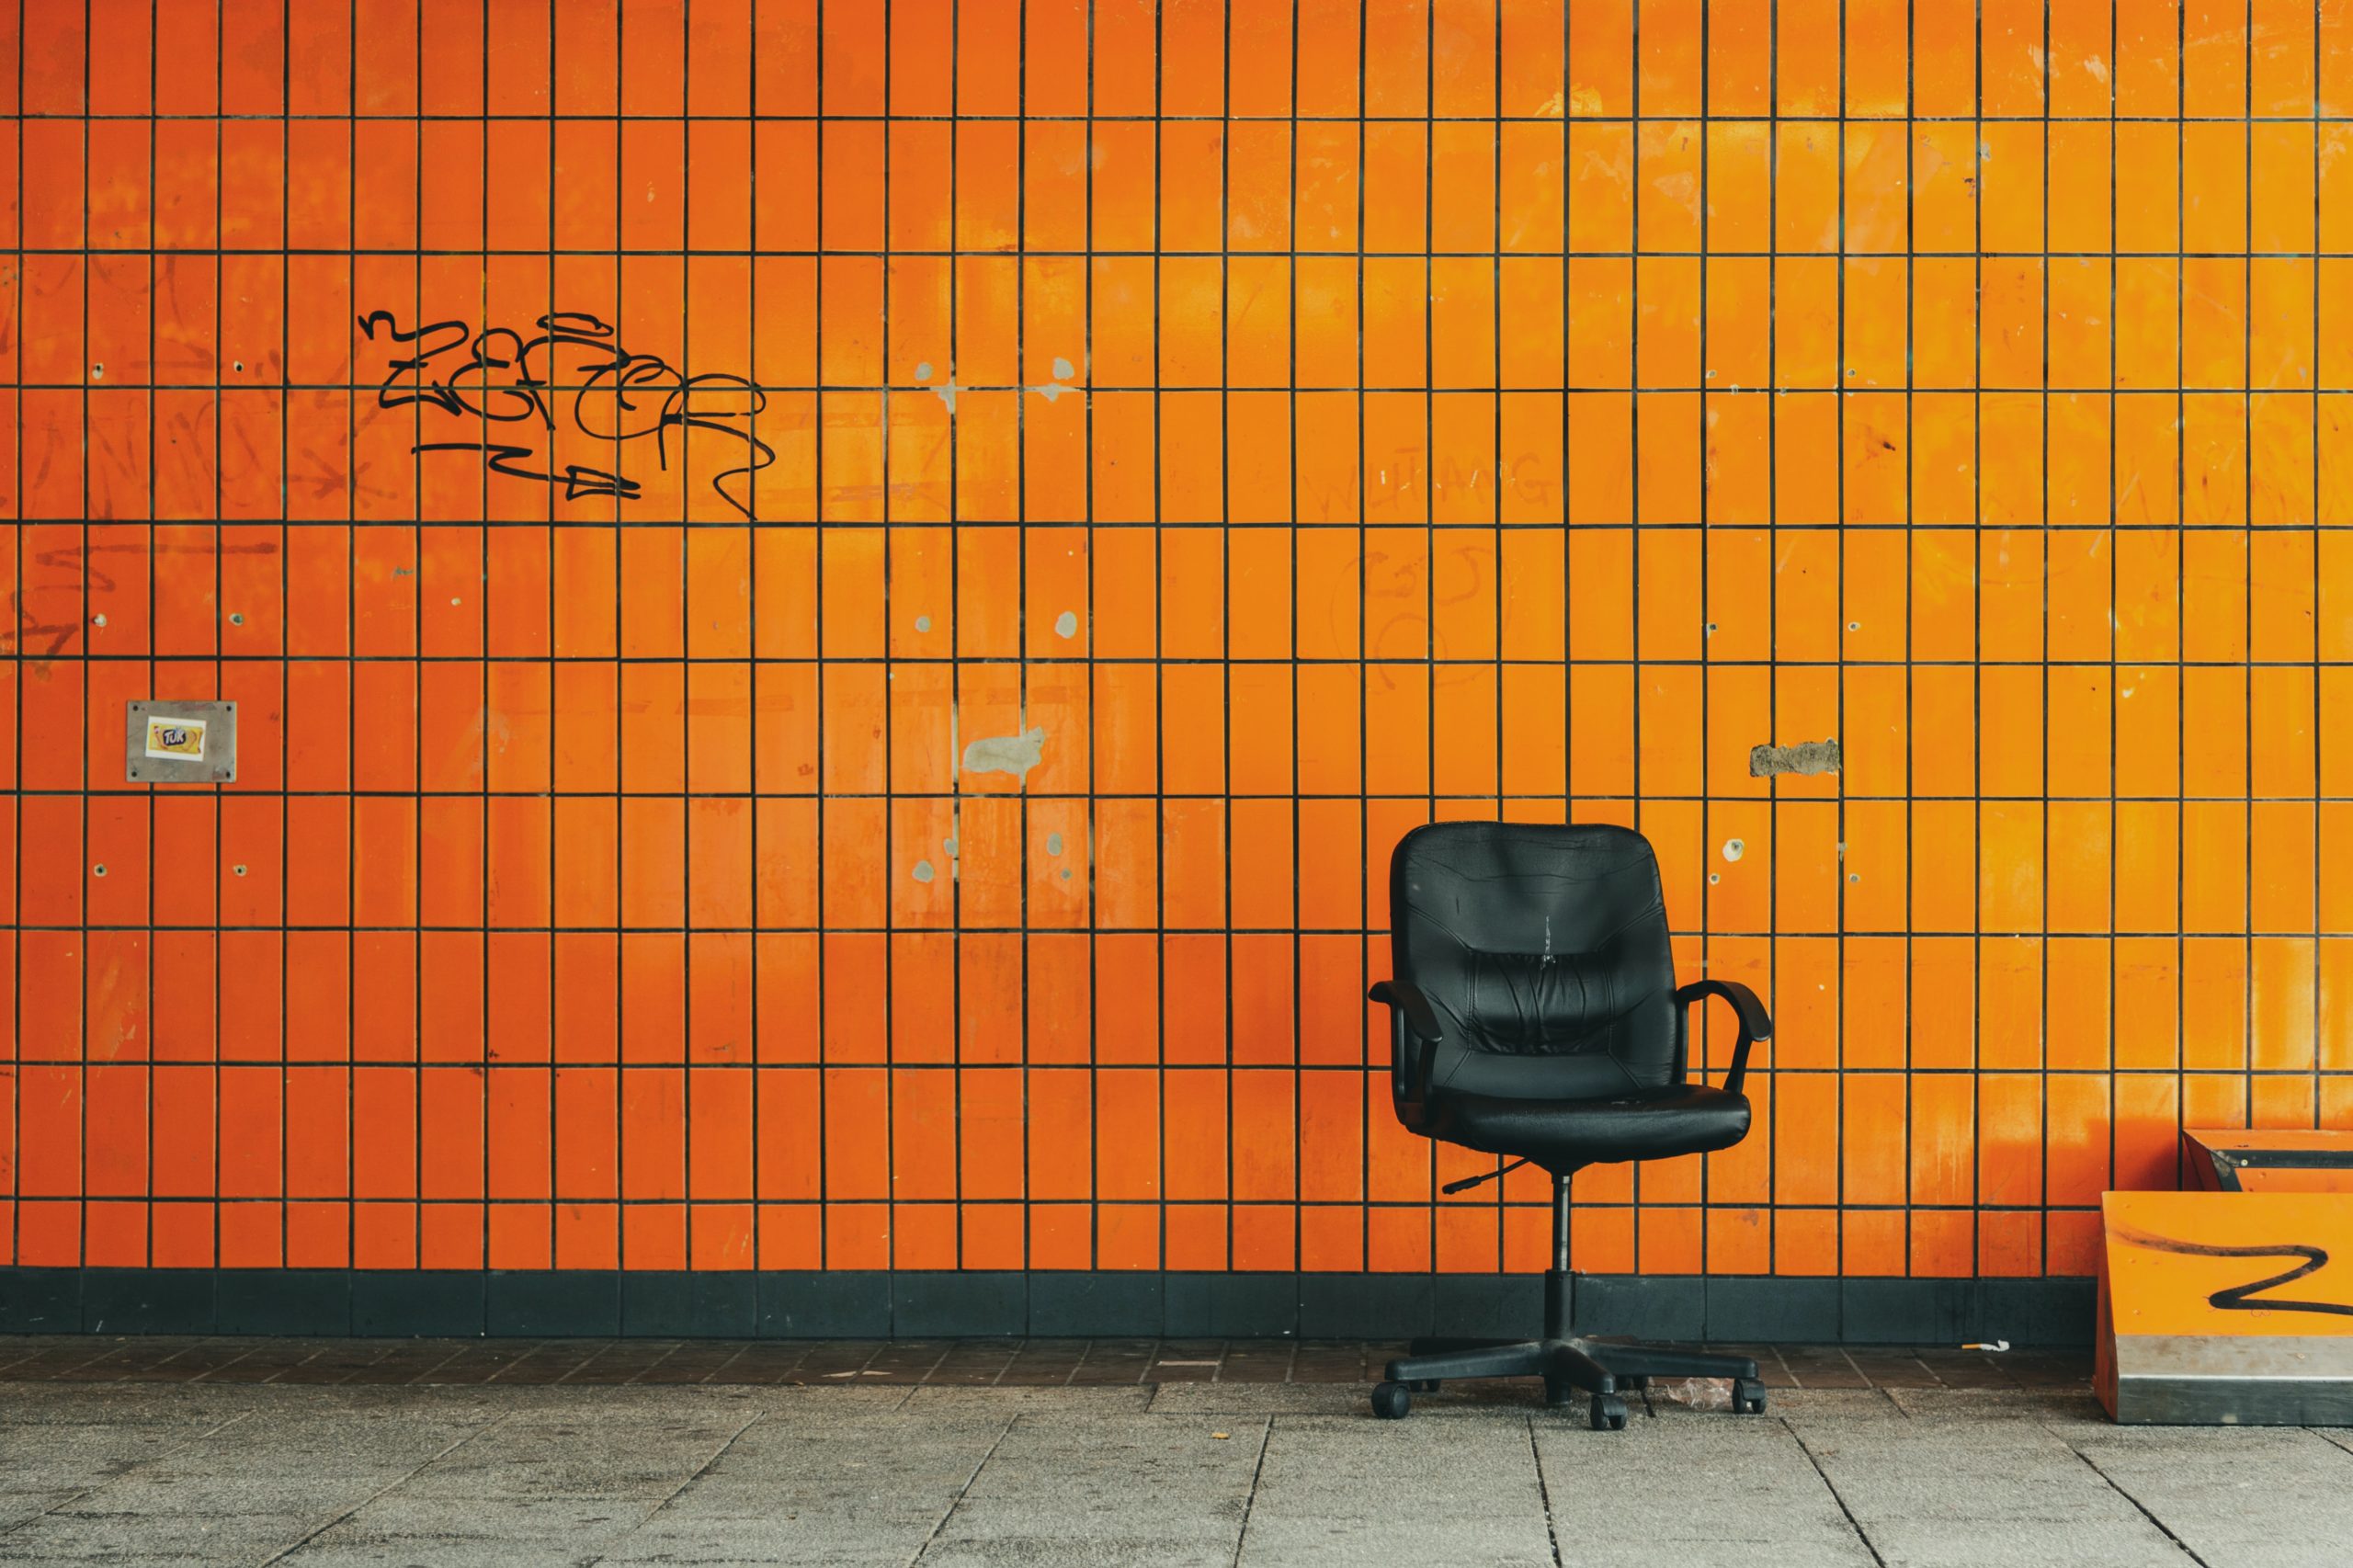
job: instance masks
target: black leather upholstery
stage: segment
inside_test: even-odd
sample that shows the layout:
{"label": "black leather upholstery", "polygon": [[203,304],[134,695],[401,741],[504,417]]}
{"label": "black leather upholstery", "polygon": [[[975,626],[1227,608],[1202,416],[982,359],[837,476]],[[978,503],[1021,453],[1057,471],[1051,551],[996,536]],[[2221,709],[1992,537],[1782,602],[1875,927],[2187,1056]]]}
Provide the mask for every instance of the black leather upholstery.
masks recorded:
{"label": "black leather upholstery", "polygon": [[[1392,944],[1401,1046],[1400,1118],[1427,1135],[1564,1172],[1589,1164],[1722,1150],[1746,1135],[1751,1115],[1735,1074],[1724,1089],[1684,1082],[1684,1006],[1701,988],[1677,993],[1660,881],[1652,846],[1636,832],[1609,825],[1449,823],[1417,828],[1400,843],[1392,861]],[[1752,1021],[1770,1022],[1744,990],[1744,1057]],[[1708,984],[1710,994],[1739,988]]]}
{"label": "black leather upholstery", "polygon": [[1569,1169],[1593,1163],[1657,1158],[1721,1150],[1737,1143],[1750,1129],[1751,1109],[1746,1096],[1702,1085],[1689,1084],[1633,1091],[1611,1099],[1517,1099],[1484,1095],[1449,1094],[1436,1098],[1426,1130],[1434,1138],[1500,1155],[1522,1157],[1545,1169]]}

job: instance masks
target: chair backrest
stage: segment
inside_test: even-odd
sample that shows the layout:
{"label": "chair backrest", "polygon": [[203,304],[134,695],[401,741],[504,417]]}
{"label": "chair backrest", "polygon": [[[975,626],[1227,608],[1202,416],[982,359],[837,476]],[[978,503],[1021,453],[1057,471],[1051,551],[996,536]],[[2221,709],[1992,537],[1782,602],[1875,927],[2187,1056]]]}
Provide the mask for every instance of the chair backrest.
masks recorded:
{"label": "chair backrest", "polygon": [[1404,837],[1392,860],[1392,915],[1394,971],[1429,999],[1447,1037],[1433,1063],[1432,1088],[1529,1098],[1596,1097],[1665,1085],[1677,1076],[1679,1045],[1673,963],[1660,881],[1653,849],[1641,835],[1614,825],[1464,822],[1427,824]]}

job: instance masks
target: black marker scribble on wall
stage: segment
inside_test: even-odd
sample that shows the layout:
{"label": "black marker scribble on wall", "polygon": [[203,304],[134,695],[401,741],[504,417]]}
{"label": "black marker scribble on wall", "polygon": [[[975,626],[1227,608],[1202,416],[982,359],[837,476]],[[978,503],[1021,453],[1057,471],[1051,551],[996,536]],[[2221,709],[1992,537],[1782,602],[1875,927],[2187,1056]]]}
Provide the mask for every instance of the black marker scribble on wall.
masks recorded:
{"label": "black marker scribble on wall", "polygon": [[[655,355],[632,353],[620,344],[615,328],[591,314],[563,312],[540,317],[529,335],[501,326],[475,335],[467,323],[443,320],[404,331],[392,312],[377,309],[359,318],[358,326],[371,343],[381,333],[395,349],[377,398],[381,408],[424,403],[458,417],[478,417],[496,427],[486,439],[433,439],[422,429],[414,452],[462,451],[479,454],[493,472],[563,487],[566,499],[602,495],[635,500],[643,487],[621,470],[631,456],[648,452],[656,467],[666,472],[689,431],[715,432],[742,444],[742,462],[714,474],[711,488],[747,519],[753,519],[750,477],[775,461],[775,450],[752,434],[748,421],[766,408],[766,393],[745,377],[725,373],[688,374]],[[566,460],[559,469],[551,449],[561,418],[590,440],[611,443],[616,456],[612,472]]]}
{"label": "black marker scribble on wall", "polygon": [[2263,1257],[2293,1256],[2304,1259],[2300,1265],[2272,1276],[2212,1292],[2207,1300],[2217,1310],[2244,1311],[2277,1310],[2353,1316],[2353,1304],[2256,1298],[2257,1293],[2313,1274],[2327,1264],[2330,1256],[2320,1246],[2300,1244],[2236,1246],[2187,1242],[2120,1227],[2115,1233],[2121,1241],[2151,1250],[2187,1256],[2219,1257]]}

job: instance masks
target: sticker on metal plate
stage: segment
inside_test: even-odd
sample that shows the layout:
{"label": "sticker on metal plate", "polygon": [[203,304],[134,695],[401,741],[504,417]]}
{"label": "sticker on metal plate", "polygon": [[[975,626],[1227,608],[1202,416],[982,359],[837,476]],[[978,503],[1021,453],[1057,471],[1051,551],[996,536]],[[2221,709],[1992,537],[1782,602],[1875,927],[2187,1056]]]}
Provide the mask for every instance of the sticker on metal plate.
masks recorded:
{"label": "sticker on metal plate", "polygon": [[126,744],[126,781],[161,783],[215,783],[232,781],[235,778],[235,704],[232,702],[167,702],[142,699],[129,702]]}
{"label": "sticker on metal plate", "polygon": [[145,756],[149,758],[163,760],[202,760],[208,721],[199,718],[151,714],[146,717]]}

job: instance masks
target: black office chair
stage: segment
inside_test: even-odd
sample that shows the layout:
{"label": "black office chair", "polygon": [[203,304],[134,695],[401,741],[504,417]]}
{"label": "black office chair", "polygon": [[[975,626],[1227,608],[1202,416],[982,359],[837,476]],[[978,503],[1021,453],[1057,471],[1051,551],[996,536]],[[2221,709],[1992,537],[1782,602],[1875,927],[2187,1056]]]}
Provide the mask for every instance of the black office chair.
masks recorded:
{"label": "black office chair", "polygon": [[[1585,1390],[1595,1429],[1622,1429],[1627,1411],[1619,1391],[1643,1387],[1652,1376],[1732,1379],[1733,1410],[1759,1414],[1766,1399],[1753,1359],[1671,1347],[1588,1341],[1572,1333],[1573,1284],[1568,1254],[1571,1176],[1584,1165],[1723,1150],[1746,1135],[1752,1113],[1741,1090],[1751,1044],[1770,1036],[1770,1018],[1754,993],[1734,982],[1705,980],[1677,989],[1659,872],[1652,847],[1639,834],[1617,826],[1450,823],[1415,828],[1398,845],[1391,867],[1393,979],[1373,985],[1370,999],[1392,1007],[1393,1109],[1409,1130],[1512,1160],[1494,1172],[1448,1186],[1451,1194],[1530,1162],[1553,1174],[1553,1262],[1546,1276],[1543,1338],[1526,1341],[1416,1340],[1372,1392],[1373,1411],[1385,1419],[1407,1415],[1413,1392],[1434,1392],[1448,1379],[1541,1375],[1548,1405],[1565,1405]],[[1688,1009],[1710,995],[1731,1003],[1740,1035],[1722,1089],[1686,1080]]]}

